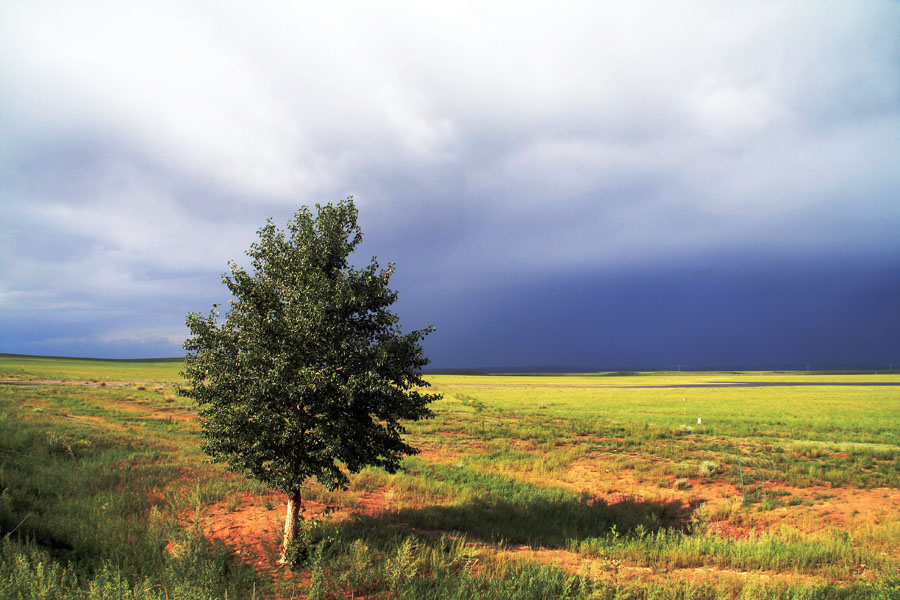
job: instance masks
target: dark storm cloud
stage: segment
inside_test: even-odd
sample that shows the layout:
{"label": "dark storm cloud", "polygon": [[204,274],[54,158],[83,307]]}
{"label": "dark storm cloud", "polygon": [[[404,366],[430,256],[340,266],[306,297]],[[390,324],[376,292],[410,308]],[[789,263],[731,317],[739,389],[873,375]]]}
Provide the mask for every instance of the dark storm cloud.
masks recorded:
{"label": "dark storm cloud", "polygon": [[[175,354],[184,335],[183,316],[225,299],[217,275],[242,254],[268,216],[282,225],[300,204],[333,201],[355,193],[366,238],[358,256],[398,262],[396,282],[412,328],[433,322],[443,328],[429,344],[443,363],[581,364],[571,347],[594,357],[585,344],[568,341],[608,325],[591,319],[588,302],[566,303],[584,288],[596,292],[621,325],[648,328],[641,336],[615,336],[620,360],[670,360],[663,348],[681,335],[679,309],[660,307],[649,320],[635,308],[670,295],[678,285],[671,272],[705,290],[702,310],[755,323],[781,306],[793,312],[808,288],[771,284],[771,305],[741,301],[754,294],[737,283],[761,264],[774,281],[791,281],[811,265],[842,264],[871,278],[852,287],[858,290],[896,281],[900,216],[896,159],[900,148],[900,7],[890,2],[773,5],[639,2],[615,8],[580,2],[554,7],[516,3],[447,5],[333,3],[312,9],[287,3],[264,5],[12,2],[0,7],[0,195],[4,216],[0,234],[0,305],[6,317],[0,352],[44,347],[48,353]],[[834,323],[832,338],[813,327],[784,329],[773,358],[799,361],[807,345],[879,345],[853,335],[887,313],[842,290],[837,266],[828,284],[809,282]],[[684,362],[760,356],[751,342],[767,328],[752,325],[717,338],[718,322],[701,320]],[[461,349],[479,332],[496,331],[495,338],[468,343],[496,352],[468,355]],[[585,327],[574,332],[557,315],[585,314]],[[567,296],[535,293],[554,281]],[[712,257],[745,257],[727,268]],[[538,345],[515,343],[523,335],[546,340]],[[653,336],[657,351],[631,341]],[[882,335],[899,337],[894,320]],[[649,290],[638,300],[629,289]]]}
{"label": "dark storm cloud", "polygon": [[900,365],[900,352],[894,335],[900,327],[900,317],[895,308],[900,302],[900,261],[882,264],[835,262],[816,264],[791,263],[769,256],[749,264],[740,257],[713,258],[680,266],[657,267],[633,272],[575,273],[531,280],[513,285],[497,285],[478,295],[433,295],[428,310],[409,307],[412,315],[436,314],[437,331],[426,345],[437,366],[496,368],[524,367],[605,370],[661,368],[674,369],[847,368],[880,368]]}

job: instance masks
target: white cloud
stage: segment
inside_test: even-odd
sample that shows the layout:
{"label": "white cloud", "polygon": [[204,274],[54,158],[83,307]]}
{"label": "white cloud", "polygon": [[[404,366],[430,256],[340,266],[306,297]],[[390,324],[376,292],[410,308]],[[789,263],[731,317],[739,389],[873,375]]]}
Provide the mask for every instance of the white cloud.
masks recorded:
{"label": "white cloud", "polygon": [[183,344],[187,336],[187,332],[185,328],[144,327],[146,328],[130,328],[113,330],[97,336],[97,341],[105,344],[110,343],[123,343],[121,342],[148,344],[167,344],[177,348]]}

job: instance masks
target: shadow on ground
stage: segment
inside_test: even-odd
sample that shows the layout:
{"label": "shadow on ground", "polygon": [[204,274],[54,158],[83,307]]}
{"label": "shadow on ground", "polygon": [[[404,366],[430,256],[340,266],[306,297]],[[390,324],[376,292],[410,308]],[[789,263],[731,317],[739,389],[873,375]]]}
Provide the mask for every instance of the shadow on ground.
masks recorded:
{"label": "shadow on ground", "polygon": [[404,509],[373,515],[360,515],[340,526],[348,534],[353,535],[353,530],[382,531],[423,531],[438,534],[443,532],[464,534],[469,538],[491,543],[527,544],[534,547],[561,548],[584,539],[615,535],[625,536],[651,534],[662,528],[690,529],[690,515],[697,506],[687,506],[683,502],[628,498],[610,505],[600,499],[581,498],[559,501],[539,498],[525,503],[517,503],[479,499],[455,505],[432,506],[416,509]]}

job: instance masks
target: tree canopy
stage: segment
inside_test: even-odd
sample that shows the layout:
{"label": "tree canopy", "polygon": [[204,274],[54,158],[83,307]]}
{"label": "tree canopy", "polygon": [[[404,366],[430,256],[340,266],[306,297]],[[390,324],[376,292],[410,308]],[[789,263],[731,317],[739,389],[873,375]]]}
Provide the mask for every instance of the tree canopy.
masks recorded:
{"label": "tree canopy", "polygon": [[302,483],[313,477],[332,490],[347,485],[347,474],[372,464],[394,472],[403,456],[417,451],[402,440],[403,421],[431,417],[428,404],[440,396],[422,391],[428,385],[420,371],[428,362],[419,343],[433,328],[402,333],[397,315],[389,311],[398,294],[387,286],[395,265],[382,269],[375,258],[359,270],[349,265],[349,258],[362,239],[354,201],[350,197],[336,204],[316,205],[317,215],[305,207],[296,212],[284,232],[270,221],[258,231],[259,240],[247,251],[252,267],[251,272],[232,261],[222,279],[234,298],[222,323],[216,304],[207,316],[191,312],[186,319],[191,335],[184,344],[187,354],[184,372],[188,385],[181,393],[197,401],[206,454],[290,495],[284,545],[292,538]]}

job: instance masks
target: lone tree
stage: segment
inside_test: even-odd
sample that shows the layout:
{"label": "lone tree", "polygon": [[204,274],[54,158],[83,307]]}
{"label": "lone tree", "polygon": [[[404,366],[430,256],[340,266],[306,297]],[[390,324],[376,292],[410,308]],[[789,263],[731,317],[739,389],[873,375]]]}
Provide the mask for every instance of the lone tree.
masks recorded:
{"label": "lone tree", "polygon": [[194,312],[186,316],[192,336],[183,344],[188,353],[183,374],[189,384],[181,393],[198,403],[205,451],[214,461],[227,463],[232,470],[243,472],[288,495],[281,561],[285,562],[298,526],[302,484],[313,477],[330,489],[344,488],[348,482],[347,472],[356,472],[370,464],[395,472],[402,456],[418,452],[402,440],[402,420],[416,420],[433,416],[426,404],[441,396],[418,391],[427,385],[419,372],[428,362],[419,343],[433,328],[401,334],[397,316],[389,310],[398,294],[387,287],[394,264],[382,270],[374,257],[365,268],[353,269],[347,260],[362,238],[352,197],[333,205],[317,206],[316,216],[304,207],[297,212],[284,232],[268,221],[246,254],[252,259],[252,274],[230,261],[231,274],[223,274],[223,282],[235,297],[223,323],[217,323],[217,304],[206,318]]}

